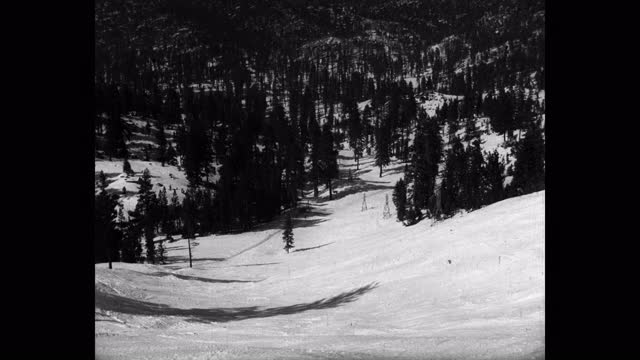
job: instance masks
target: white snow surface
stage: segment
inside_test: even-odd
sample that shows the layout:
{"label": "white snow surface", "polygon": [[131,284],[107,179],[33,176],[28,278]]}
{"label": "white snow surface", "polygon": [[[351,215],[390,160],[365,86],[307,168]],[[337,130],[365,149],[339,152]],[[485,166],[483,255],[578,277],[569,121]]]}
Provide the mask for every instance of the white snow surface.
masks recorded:
{"label": "white snow surface", "polygon": [[151,176],[152,189],[157,193],[165,186],[169,200],[174,192],[168,188],[177,189],[177,194],[180,199],[184,197],[181,191],[188,189],[188,181],[185,174],[175,166],[168,165],[162,166],[160,162],[153,161],[133,160],[128,160],[135,175],[127,177],[123,172],[123,159],[111,161],[95,159],[95,173],[104,172],[108,183],[107,189],[112,189],[121,192],[124,186],[127,191],[127,196],[120,196],[125,210],[134,210],[138,196],[136,195],[139,189],[138,180],[142,175],[144,169],[148,169]]}
{"label": "white snow surface", "polygon": [[[395,220],[395,209],[391,200],[392,186],[402,175],[403,164],[395,162],[384,170],[382,179],[371,157],[362,158],[357,172],[349,150],[344,150],[339,164],[343,170],[350,168],[358,179],[352,183],[340,180],[333,200],[328,201],[326,191],[322,191],[318,201],[310,200],[312,212],[294,217],[295,248],[288,254],[283,250],[281,218],[242,234],[206,236],[192,241],[193,268],[189,268],[187,241],[182,239],[168,245],[168,263],[164,265],[114,263],[111,271],[105,263],[95,265],[95,328],[96,358],[103,359],[525,359],[544,358],[545,191],[502,201],[472,212],[434,223],[428,219],[407,228]],[[382,215],[387,194],[393,218],[385,220]],[[363,196],[366,192],[367,211],[361,211]]]}

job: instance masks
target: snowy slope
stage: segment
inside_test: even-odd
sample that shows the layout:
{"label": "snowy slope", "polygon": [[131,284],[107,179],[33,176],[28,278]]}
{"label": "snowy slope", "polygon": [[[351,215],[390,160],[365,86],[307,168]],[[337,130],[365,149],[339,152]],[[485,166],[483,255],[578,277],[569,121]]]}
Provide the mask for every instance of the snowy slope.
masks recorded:
{"label": "snowy slope", "polygon": [[[125,210],[133,210],[137,201],[137,193],[139,189],[138,181],[145,169],[149,170],[151,176],[152,190],[158,193],[164,186],[170,199],[173,189],[178,189],[177,194],[180,199],[184,197],[180,190],[186,190],[188,186],[188,181],[184,172],[174,166],[168,165],[162,166],[160,162],[153,161],[133,160],[129,160],[131,167],[135,174],[128,177],[123,173],[123,160],[112,161],[95,159],[95,174],[103,171],[107,179],[108,184],[107,189],[119,193],[121,197]],[[126,190],[126,195],[122,194],[123,186]]]}
{"label": "snowy slope", "polygon": [[[391,198],[392,186],[402,174],[402,164],[394,163],[379,177],[372,158],[364,157],[357,172],[350,151],[341,151],[340,165],[343,171],[350,167],[358,178],[353,183],[338,182],[334,200],[326,201],[327,192],[321,192],[319,202],[311,200],[312,212],[294,217],[295,249],[288,255],[283,249],[279,220],[248,233],[198,238],[193,244],[194,269],[188,267],[187,243],[183,239],[169,245],[169,261],[167,265],[114,264],[114,270],[108,270],[105,263],[96,265],[96,354],[99,359],[313,359],[321,358],[522,359],[544,358],[544,191],[503,201],[432,225],[428,219],[412,227],[405,227],[393,219],[383,219],[382,214],[386,194],[394,217],[395,211]],[[360,210],[366,193],[367,211]]]}

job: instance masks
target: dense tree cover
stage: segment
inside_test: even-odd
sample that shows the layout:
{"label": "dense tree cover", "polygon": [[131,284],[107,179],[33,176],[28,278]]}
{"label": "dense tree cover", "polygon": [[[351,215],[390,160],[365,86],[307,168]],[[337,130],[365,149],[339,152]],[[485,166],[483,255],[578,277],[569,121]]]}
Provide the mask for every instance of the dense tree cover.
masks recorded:
{"label": "dense tree cover", "polygon": [[[324,190],[333,198],[333,181],[338,177],[337,152],[345,143],[354,151],[357,171],[363,154],[373,154],[380,178],[393,157],[406,163],[405,176],[394,197],[398,218],[411,225],[425,216],[453,215],[459,209],[471,210],[509,196],[544,189],[544,134],[537,120],[544,110],[533,90],[544,89],[544,1],[461,1],[437,0],[410,2],[369,0],[355,3],[337,0],[315,1],[131,0],[97,0],[96,5],[95,124],[97,155],[122,159],[124,173],[135,176],[128,159],[142,158],[181,167],[191,184],[182,201],[175,190],[152,190],[148,172],[141,175],[138,205],[129,214],[116,205],[106,189],[106,178],[96,199],[97,226],[114,230],[97,248],[96,258],[156,262],[162,250],[154,244],[154,236],[165,235],[167,239],[247,229],[297,206],[306,183],[312,184],[315,198]],[[488,127],[515,145],[512,183],[505,189],[505,166],[497,153],[482,154],[478,116],[488,117]],[[416,104],[434,91],[460,95],[446,102],[432,119]],[[140,152],[127,144],[132,139],[133,117],[144,120],[144,133],[156,146],[145,145]],[[417,87],[404,80],[408,76],[417,76]],[[463,128],[466,136],[460,139],[456,133]]]}

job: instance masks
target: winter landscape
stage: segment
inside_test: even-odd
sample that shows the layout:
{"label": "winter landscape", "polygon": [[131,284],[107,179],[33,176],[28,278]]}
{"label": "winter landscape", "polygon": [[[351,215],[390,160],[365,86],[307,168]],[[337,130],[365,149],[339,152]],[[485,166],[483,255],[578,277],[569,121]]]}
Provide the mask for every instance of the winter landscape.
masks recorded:
{"label": "winter landscape", "polygon": [[544,1],[367,0],[361,1],[96,0],[95,129],[95,358],[101,359],[545,359],[545,178]]}

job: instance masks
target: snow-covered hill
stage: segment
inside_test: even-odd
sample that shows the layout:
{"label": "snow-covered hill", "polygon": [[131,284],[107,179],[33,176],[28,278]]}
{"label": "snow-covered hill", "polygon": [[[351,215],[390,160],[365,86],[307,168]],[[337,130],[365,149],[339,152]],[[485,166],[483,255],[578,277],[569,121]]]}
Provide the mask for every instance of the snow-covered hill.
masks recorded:
{"label": "snow-covered hill", "polygon": [[112,161],[95,159],[95,171],[97,175],[102,170],[107,178],[108,185],[106,190],[115,192],[119,194],[125,210],[134,210],[138,197],[137,193],[139,189],[138,181],[145,169],[149,170],[151,177],[152,189],[156,192],[160,191],[163,187],[166,188],[168,196],[171,197],[173,189],[177,189],[177,194],[180,200],[184,197],[181,191],[186,191],[188,185],[188,181],[183,171],[174,166],[168,165],[162,166],[160,162],[155,161],[129,160],[135,175],[127,176],[123,171],[123,160],[116,160]]}
{"label": "snow-covered hill", "polygon": [[[352,169],[357,179],[350,183],[342,180],[336,184],[337,193],[331,202],[325,190],[318,201],[310,201],[311,210],[294,217],[295,249],[288,255],[282,248],[281,219],[242,234],[202,237],[192,242],[193,268],[189,269],[186,239],[168,245],[169,262],[165,265],[150,265],[115,263],[112,271],[104,264],[96,264],[96,357],[102,359],[259,359],[375,358],[466,359],[527,359],[544,357],[544,226],[545,191],[502,201],[478,210],[435,223],[426,220],[408,228],[395,221],[395,210],[391,200],[392,186],[402,175],[402,164],[394,162],[379,179],[372,157],[362,158],[357,172],[350,150],[341,151],[340,164],[342,170]],[[382,215],[387,194],[393,218],[385,220]],[[361,211],[365,192],[367,211]]]}

